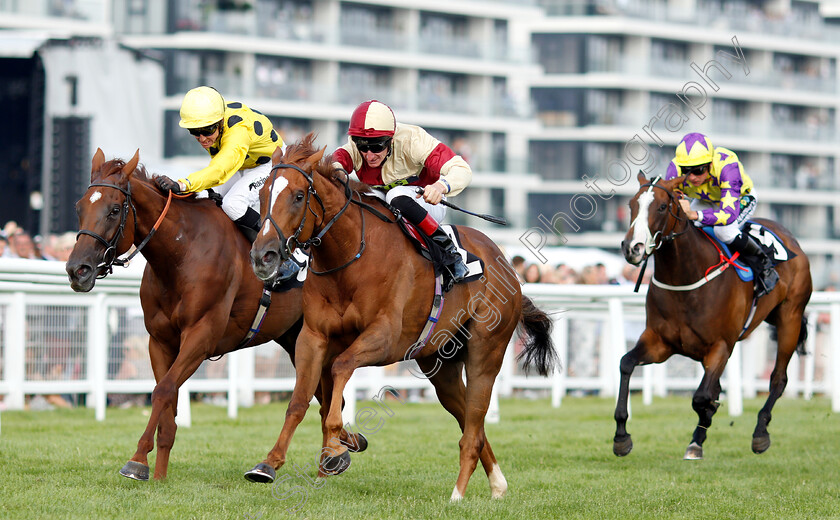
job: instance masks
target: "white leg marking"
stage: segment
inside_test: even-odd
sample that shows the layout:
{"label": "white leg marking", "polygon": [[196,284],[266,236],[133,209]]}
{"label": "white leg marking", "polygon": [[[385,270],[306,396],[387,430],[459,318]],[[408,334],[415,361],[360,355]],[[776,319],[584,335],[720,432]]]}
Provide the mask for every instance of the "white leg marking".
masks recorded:
{"label": "white leg marking", "polygon": [[459,501],[464,497],[458,492],[457,485],[453,490],[450,500],[451,502],[455,502]]}
{"label": "white leg marking", "polygon": [[501,498],[505,495],[508,488],[508,485],[505,478],[502,473],[498,464],[496,462],[488,476],[492,498]]}

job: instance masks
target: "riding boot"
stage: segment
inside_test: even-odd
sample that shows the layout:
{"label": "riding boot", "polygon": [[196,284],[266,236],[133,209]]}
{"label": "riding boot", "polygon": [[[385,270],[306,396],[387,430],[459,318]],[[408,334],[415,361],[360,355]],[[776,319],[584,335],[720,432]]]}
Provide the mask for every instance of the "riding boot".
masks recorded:
{"label": "riding boot", "polygon": [[463,281],[468,273],[468,269],[465,264],[453,241],[444,230],[439,227],[429,236],[433,241],[440,246],[443,251],[445,256],[444,261],[452,276],[452,285]]}
{"label": "riding boot", "polygon": [[773,267],[772,259],[768,256],[764,250],[749,234],[742,232],[729,244],[732,249],[740,252],[743,259],[754,271],[756,278],[755,290],[756,292],[755,297],[759,298],[771,292],[775,287],[779,280],[778,274]]}
{"label": "riding boot", "polygon": [[[260,227],[260,216],[254,209],[249,207],[244,215],[234,221],[247,239],[253,245]],[[281,264],[278,269],[278,273],[273,282],[274,286],[297,275],[301,268],[291,257]]]}

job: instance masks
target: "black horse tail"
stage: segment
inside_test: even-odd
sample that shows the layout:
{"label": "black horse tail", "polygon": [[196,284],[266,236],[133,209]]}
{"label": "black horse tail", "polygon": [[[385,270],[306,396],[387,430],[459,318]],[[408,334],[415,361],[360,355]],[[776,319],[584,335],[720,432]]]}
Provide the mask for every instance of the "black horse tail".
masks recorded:
{"label": "black horse tail", "polygon": [[[808,322],[807,315],[803,314],[801,320],[801,325],[799,335],[797,341],[795,352],[800,355],[807,355],[806,347],[805,347],[808,336]],[[778,341],[777,327],[771,325],[770,332],[770,339],[773,341]]]}
{"label": "black horse tail", "polygon": [[547,376],[553,371],[555,365],[560,366],[551,336],[553,322],[547,314],[535,306],[531,299],[523,294],[522,299],[522,311],[519,332],[524,345],[524,348],[517,357],[517,361],[522,361],[527,374],[530,367],[534,366],[540,375]]}
{"label": "black horse tail", "polygon": [[803,312],[800,331],[796,348],[796,352],[800,355],[806,355],[807,353],[805,348],[805,344],[808,337],[808,321],[807,317]]}

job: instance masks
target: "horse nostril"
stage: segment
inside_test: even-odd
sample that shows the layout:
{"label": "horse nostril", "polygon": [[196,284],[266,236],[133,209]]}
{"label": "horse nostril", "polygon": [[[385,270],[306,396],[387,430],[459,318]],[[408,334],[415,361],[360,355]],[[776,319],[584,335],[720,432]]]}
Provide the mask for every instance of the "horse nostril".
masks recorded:
{"label": "horse nostril", "polygon": [[269,264],[274,261],[274,259],[277,255],[277,253],[273,251],[266,251],[261,258],[261,261],[265,264]]}

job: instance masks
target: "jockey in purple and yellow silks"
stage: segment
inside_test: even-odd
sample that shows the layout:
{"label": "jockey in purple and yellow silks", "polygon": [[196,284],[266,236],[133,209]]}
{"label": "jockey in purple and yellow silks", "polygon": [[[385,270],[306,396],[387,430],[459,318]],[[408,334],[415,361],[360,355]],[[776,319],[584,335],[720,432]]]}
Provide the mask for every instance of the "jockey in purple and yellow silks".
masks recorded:
{"label": "jockey in purple and yellow silks", "polygon": [[751,266],[756,274],[756,297],[760,297],[772,291],[779,279],[771,260],[761,247],[741,228],[754,213],[757,201],[753,184],[735,153],[728,149],[720,147],[715,148],[708,137],[699,133],[688,133],[677,146],[675,157],[668,166],[665,180],[685,176],[679,188],[691,201],[683,199],[679,201],[688,218],[695,221],[697,226],[712,226],[716,237],[728,245],[733,250],[741,253],[741,258]]}

